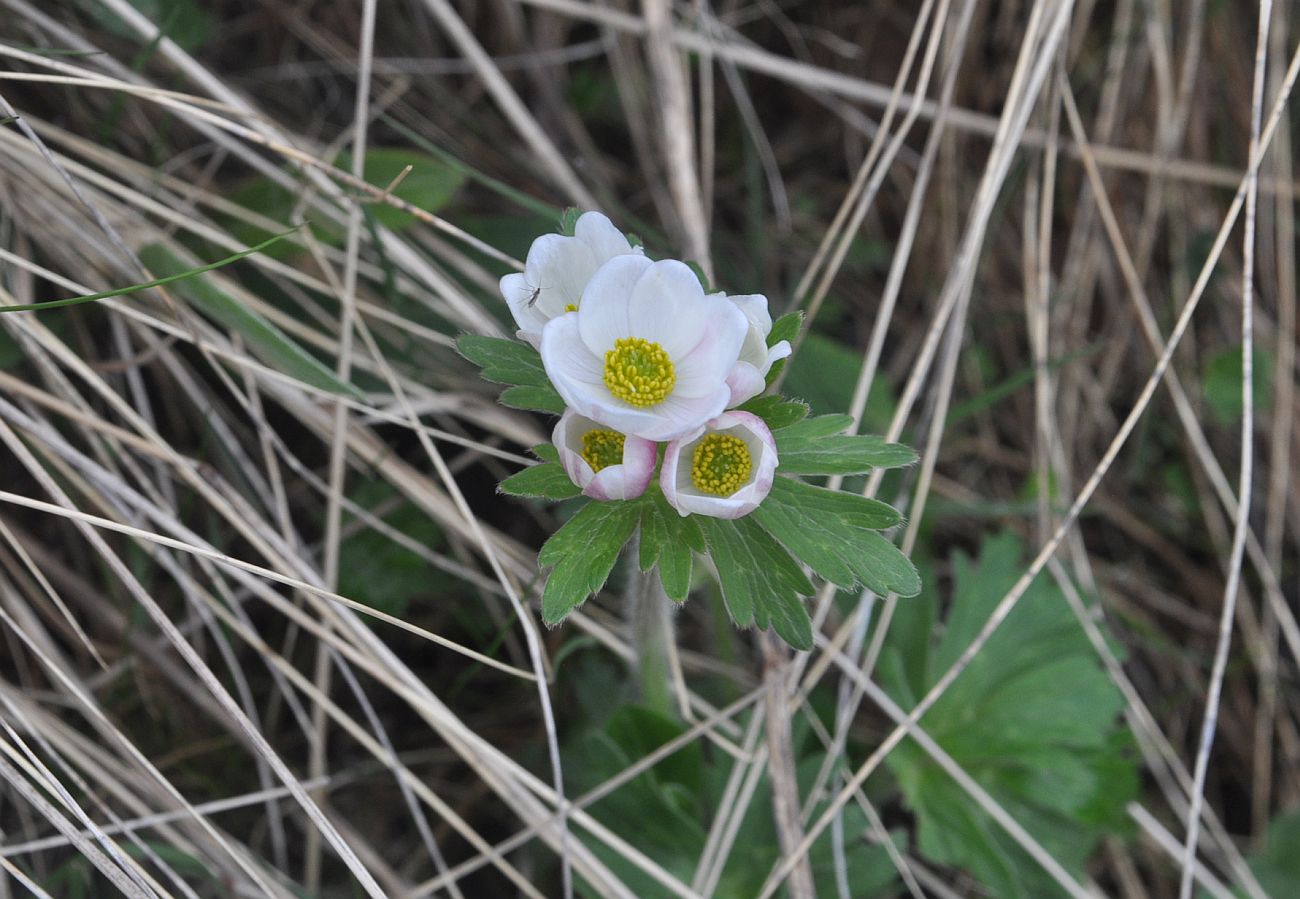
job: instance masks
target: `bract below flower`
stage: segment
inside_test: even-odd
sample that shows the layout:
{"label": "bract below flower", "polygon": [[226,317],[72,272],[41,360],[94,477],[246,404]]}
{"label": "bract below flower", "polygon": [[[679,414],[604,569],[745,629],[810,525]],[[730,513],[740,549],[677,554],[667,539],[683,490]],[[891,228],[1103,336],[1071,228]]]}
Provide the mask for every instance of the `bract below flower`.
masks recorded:
{"label": "bract below flower", "polygon": [[763,419],[748,412],[730,411],[715,418],[704,427],[681,439],[669,443],[665,450],[659,483],[667,500],[682,516],[697,514],[726,519],[737,519],[752,512],[770,492],[778,461],[775,440]]}
{"label": "bract below flower", "polygon": [[650,440],[672,440],[696,429],[725,409],[731,394],[724,378],[736,363],[749,324],[743,313],[722,294],[705,295],[693,271],[676,260],[652,261],[642,256],[616,256],[597,271],[584,291],[577,314],[552,319],[544,328],[540,349],[547,375],[566,404],[581,414],[618,431]]}
{"label": "bract below flower", "polygon": [[789,356],[793,350],[788,341],[782,340],[771,347],[767,347],[767,339],[773,326],[766,297],[761,295],[741,295],[727,297],[745,314],[749,327],[736,364],[727,375],[727,382],[731,390],[729,406],[735,406],[762,393],[766,386],[766,376],[775,362]]}
{"label": "bract below flower", "polygon": [[657,457],[657,445],[651,441],[619,433],[567,409],[553,430],[552,438],[564,470],[585,495],[597,500],[626,500],[636,498],[644,492],[652,478]]}
{"label": "bract below flower", "polygon": [[577,219],[573,237],[548,233],[534,240],[527,255],[524,272],[508,274],[500,280],[500,289],[519,328],[517,335],[535,347],[539,345],[541,332],[548,321],[578,307],[583,291],[593,275],[604,262],[619,255],[643,255],[641,248],[632,246],[625,235],[616,228],[606,216],[597,212],[586,212]]}

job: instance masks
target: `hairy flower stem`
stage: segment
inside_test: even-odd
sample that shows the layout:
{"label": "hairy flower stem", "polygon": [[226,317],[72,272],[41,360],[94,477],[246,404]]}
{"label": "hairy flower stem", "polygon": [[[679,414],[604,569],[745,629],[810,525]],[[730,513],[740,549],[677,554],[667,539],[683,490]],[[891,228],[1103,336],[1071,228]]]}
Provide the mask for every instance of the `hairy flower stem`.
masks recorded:
{"label": "hairy flower stem", "polygon": [[677,719],[671,687],[674,632],[673,621],[673,604],[664,591],[655,567],[643,573],[639,568],[639,537],[633,540],[628,556],[627,616],[632,629],[635,673],[641,700],[648,707],[669,718]]}

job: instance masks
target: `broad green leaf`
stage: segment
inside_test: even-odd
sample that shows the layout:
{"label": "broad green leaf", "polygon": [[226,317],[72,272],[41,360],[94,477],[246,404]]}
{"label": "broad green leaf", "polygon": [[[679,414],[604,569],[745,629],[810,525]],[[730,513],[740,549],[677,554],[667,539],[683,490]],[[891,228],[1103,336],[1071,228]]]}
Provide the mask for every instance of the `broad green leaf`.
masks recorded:
{"label": "broad green leaf", "polygon": [[[805,336],[783,383],[784,391],[807,401],[813,409],[825,411],[848,411],[862,365],[862,352],[847,348],[838,341],[816,333],[810,333]],[[871,384],[862,418],[862,430],[869,432],[886,429],[896,410],[896,400],[888,381],[878,374]]]}
{"label": "broad green leaf", "polygon": [[808,650],[812,648],[811,622],[801,597],[813,594],[813,588],[799,566],[786,550],[749,516],[731,521],[700,516],[699,524],[718,573],[724,601],[734,622],[741,628],[757,625],[761,629],[771,628],[795,649]]}
{"label": "broad green leaf", "polygon": [[[386,188],[410,165],[410,171],[392,191],[392,195],[422,210],[432,212],[444,208],[464,182],[465,176],[461,171],[432,156],[406,148],[369,147],[364,155],[364,180],[377,187]],[[391,230],[402,230],[418,221],[415,216],[382,202],[373,202],[367,206],[378,223]],[[335,161],[335,166],[344,171],[352,171],[352,155],[345,150]]]}
{"label": "broad green leaf", "polygon": [[873,530],[886,530],[901,523],[902,516],[887,503],[855,494],[811,485],[795,479],[779,477],[774,480],[771,492],[761,505],[776,504],[785,506],[809,519],[821,521],[829,517],[858,528]]}
{"label": "broad green leaf", "polygon": [[539,353],[524,341],[471,334],[465,334],[457,339],[457,348],[462,355],[479,366],[485,379],[505,384],[541,387],[551,387]]}
{"label": "broad green leaf", "polygon": [[558,451],[554,445],[549,443],[545,443],[532,447],[531,452],[537,457],[543,461],[557,463],[559,462],[559,455]]}
{"label": "broad green leaf", "polygon": [[818,488],[778,486],[784,479],[778,478],[770,495],[751,515],[792,553],[824,578],[848,590],[860,584],[881,595],[892,593],[910,597],[919,592],[921,584],[916,569],[902,552],[882,536],[857,522],[888,519],[873,506],[856,506],[853,502],[871,503],[863,498],[822,490],[823,496],[807,492]]}
{"label": "broad green leaf", "polygon": [[791,426],[804,419],[809,414],[809,407],[802,402],[789,400],[782,396],[773,395],[754,398],[737,407],[743,411],[748,411],[762,418],[768,426],[773,431]]}
{"label": "broad green leaf", "polygon": [[549,384],[538,386],[511,386],[502,391],[499,398],[501,403],[509,407],[523,410],[562,414],[565,409],[565,403]]}
{"label": "broad green leaf", "polygon": [[202,276],[187,277],[194,269],[180,260],[165,247],[155,243],[140,250],[140,258],[153,272],[173,278],[172,289],[204,313],[241,336],[262,359],[275,370],[326,392],[360,398],[364,396],[356,387],[337,378],[334,372],[262,316],[238,302]]}
{"label": "broad green leaf", "polygon": [[817,423],[819,419],[811,419],[775,433],[778,456],[778,468],[785,473],[812,475],[859,474],[876,469],[902,467],[916,462],[915,452],[901,444],[890,443],[876,435],[857,435],[832,433],[828,435],[806,436],[811,429],[802,427],[807,423]]}
{"label": "broad green leaf", "polygon": [[504,493],[517,496],[538,497],[555,500],[567,499],[580,495],[582,491],[571,480],[560,465],[550,462],[545,462],[524,469],[500,482],[499,489]]}
{"label": "broad green leaf", "polygon": [[[1124,698],[1111,682],[1058,589],[1046,578],[1034,582],[994,635],[925,716],[926,728],[939,744],[1070,871],[1079,876],[1102,835],[1128,833],[1123,809],[1139,788],[1131,737],[1118,725]],[[931,595],[897,606],[878,669],[882,684],[908,709],[968,647],[1027,563],[1019,540],[1009,535],[986,540],[975,563],[958,554],[952,561],[953,585],[946,626],[935,628],[931,616],[938,603]],[[917,820],[918,849],[930,860],[966,870],[983,883],[987,894],[1022,899],[1052,899],[1064,895],[1060,888],[914,744],[901,744],[888,761]]]}
{"label": "broad green leaf", "polygon": [[1287,896],[1300,882],[1300,808],[1293,807],[1290,811],[1279,813],[1269,825],[1266,847],[1249,857],[1248,863],[1267,895],[1277,897]]}
{"label": "broad green leaf", "polygon": [[[340,546],[339,565],[339,591],[376,609],[398,616],[405,615],[412,600],[442,594],[447,588],[450,577],[437,569],[410,548],[371,528],[365,527],[345,539]],[[393,505],[397,492],[385,482],[376,480],[361,483],[350,493],[349,499],[359,507],[368,510],[388,509],[380,518],[399,533],[421,545],[437,549],[443,542],[442,531],[430,516],[408,501]]]}
{"label": "broad green leaf", "polygon": [[[1202,387],[1206,403],[1219,423],[1227,425],[1240,421],[1244,409],[1242,394],[1243,370],[1243,349],[1239,346],[1214,356],[1205,366],[1202,382]],[[1272,358],[1268,351],[1257,346],[1253,354],[1252,376],[1253,406],[1256,412],[1271,405],[1272,372],[1273,367]]]}
{"label": "broad green leaf", "polygon": [[539,554],[539,565],[553,568],[544,587],[542,606],[543,621],[549,625],[558,624],[571,611],[603,586],[621,550],[638,523],[640,511],[636,502],[590,502],[546,541]]}

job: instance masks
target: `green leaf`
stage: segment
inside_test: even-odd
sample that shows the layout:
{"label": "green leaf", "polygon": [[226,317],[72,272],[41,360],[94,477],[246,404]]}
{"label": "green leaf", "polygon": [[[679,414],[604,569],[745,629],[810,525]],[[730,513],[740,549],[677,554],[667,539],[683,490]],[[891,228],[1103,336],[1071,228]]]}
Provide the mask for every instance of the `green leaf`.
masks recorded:
{"label": "green leaf", "polygon": [[562,414],[565,409],[565,404],[556,391],[549,385],[541,386],[511,386],[502,391],[499,398],[501,403],[509,407],[523,410]]}
{"label": "green leaf", "polygon": [[1287,812],[1281,812],[1273,819],[1269,827],[1266,846],[1260,851],[1251,855],[1248,861],[1266,895],[1283,897],[1293,891],[1296,884],[1300,882],[1300,852],[1296,851],[1300,844],[1300,808],[1293,808]]}
{"label": "green leaf", "polygon": [[[398,616],[405,615],[413,599],[442,595],[447,590],[450,577],[434,568],[429,561],[385,534],[367,526],[344,539],[339,550],[339,593],[359,600],[376,609]],[[360,482],[348,497],[354,504],[375,514],[396,531],[419,544],[436,549],[443,544],[442,532],[434,520],[414,504],[400,497],[395,489],[383,480]],[[355,522],[354,516],[349,513],[346,521]]]}
{"label": "green leaf", "polygon": [[560,234],[571,237],[575,235],[576,231],[576,223],[584,211],[576,207],[568,207],[563,210],[559,218],[558,225]]}
{"label": "green leaf", "polygon": [[[849,349],[837,341],[816,333],[809,333],[804,336],[797,354],[797,360],[791,366],[784,383],[784,390],[807,401],[814,409],[825,411],[848,411],[863,362],[861,352]],[[880,431],[887,427],[895,412],[897,402],[887,378],[878,375],[873,379],[861,419],[864,431]]]}
{"label": "green leaf", "polygon": [[787,340],[793,343],[796,338],[802,326],[804,315],[803,311],[796,311],[781,316],[774,321],[767,339],[768,348],[774,346],[782,340]]}
{"label": "green leaf", "polygon": [[804,419],[809,414],[809,407],[802,402],[789,400],[779,395],[755,397],[736,408],[750,412],[761,417],[772,431],[788,427]]}
{"label": "green leaf", "polygon": [[851,495],[808,486],[777,477],[772,492],[753,514],[757,521],[792,553],[825,579],[849,590],[860,584],[879,594],[916,595],[921,587],[917,570],[901,551],[871,528],[890,517],[879,506],[894,512],[887,505]]}
{"label": "green leaf", "polygon": [[512,385],[539,386],[551,386],[538,351],[522,341],[467,333],[457,339],[457,348],[464,357],[481,367],[484,379]]}
{"label": "green leaf", "polygon": [[613,501],[588,503],[546,541],[539,554],[539,564],[543,567],[553,567],[545,585],[542,602],[542,620],[549,625],[558,624],[575,608],[603,586],[622,548],[630,537],[639,519],[640,512],[638,503]]}
{"label": "green leaf", "polygon": [[913,464],[917,457],[913,450],[901,444],[890,443],[875,435],[840,434],[843,416],[821,416],[803,421],[775,433],[778,455],[778,468],[785,473],[813,475],[858,474],[877,469],[901,467]]}
{"label": "green leaf", "polygon": [[[410,170],[392,190],[390,194],[424,211],[433,212],[445,207],[465,181],[463,172],[434,157],[406,148],[369,147],[365,154],[363,179],[368,183],[385,189],[410,166]],[[419,221],[409,213],[381,202],[375,202],[368,206],[376,221],[387,228],[399,231]],[[352,171],[352,157],[350,152],[344,151],[335,159],[335,167],[345,171]],[[340,231],[337,238],[342,239],[345,233]]]}
{"label": "green leaf", "polygon": [[[1067,869],[1079,877],[1102,835],[1127,833],[1124,808],[1139,788],[1131,736],[1118,724],[1124,703],[1057,587],[1044,577],[1030,586],[1006,620],[925,716],[926,728],[936,741]],[[897,606],[878,669],[882,685],[907,709],[933,684],[970,645],[1026,564],[1022,545],[1013,535],[986,539],[975,563],[958,553],[952,561],[953,592],[945,625],[936,628],[931,616],[937,604],[933,595]],[[917,820],[918,850],[932,861],[965,869],[984,884],[986,894],[1019,899],[1054,899],[1065,894],[917,745],[905,742],[887,759]]]}
{"label": "green leaf", "polygon": [[640,565],[644,572],[658,564],[660,579],[668,596],[677,601],[684,600],[689,594],[694,551],[703,552],[705,548],[704,538],[694,517],[681,517],[668,503],[658,490],[654,489],[648,500],[642,501]]}
{"label": "green leaf", "polygon": [[211,267],[195,269],[182,261],[165,247],[155,244],[143,248],[139,254],[142,261],[151,270],[170,279],[176,293],[222,325],[239,334],[257,354],[275,370],[326,392],[360,399],[365,397],[356,387],[337,378],[333,371],[261,315],[243,305],[197,273]]}
{"label": "green leaf", "polygon": [[[1230,425],[1240,420],[1244,409],[1242,394],[1243,370],[1243,349],[1239,346],[1214,356],[1205,367],[1202,382],[1202,387],[1206,403],[1220,424]],[[1271,405],[1272,369],[1272,356],[1265,350],[1256,346],[1253,356],[1252,375],[1253,405],[1256,412]]]}
{"label": "green leaf", "polygon": [[554,445],[549,443],[545,443],[532,447],[531,452],[542,461],[559,463],[559,455],[558,451]]}
{"label": "green leaf", "polygon": [[504,479],[499,486],[500,491],[509,495],[535,497],[557,500],[567,499],[581,494],[580,488],[573,483],[560,465],[550,462],[545,462],[524,469]]}
{"label": "green leaf", "polygon": [[755,624],[761,629],[771,628],[796,650],[811,650],[813,643],[810,618],[801,597],[813,594],[813,588],[800,567],[785,549],[750,516],[730,521],[700,516],[699,525],[718,573],[724,601],[733,621],[741,628]]}

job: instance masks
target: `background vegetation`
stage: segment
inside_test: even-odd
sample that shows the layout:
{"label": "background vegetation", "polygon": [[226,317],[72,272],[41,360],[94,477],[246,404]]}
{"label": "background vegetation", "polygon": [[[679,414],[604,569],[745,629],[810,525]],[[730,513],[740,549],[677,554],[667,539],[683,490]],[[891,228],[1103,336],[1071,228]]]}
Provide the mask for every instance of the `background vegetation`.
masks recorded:
{"label": "background vegetation", "polygon": [[[0,303],[11,306],[108,291],[182,274],[309,223],[230,266],[71,308],[0,314],[0,896],[839,896],[1295,896],[1300,882],[1300,787],[1295,256],[1292,89],[1299,57],[1292,4],[1230,0],[590,3],[571,0],[0,0]],[[538,626],[536,549],[567,511],[494,494],[551,427],[543,416],[509,410],[452,347],[457,334],[510,332],[495,285],[566,205],[603,209],[658,256],[695,258],[724,290],[767,293],[776,311],[804,309],[809,324],[782,389],[919,449],[917,468],[845,484],[895,503],[909,518],[894,538],[921,566],[925,592],[911,600],[823,591],[812,604],[819,646],[795,657],[762,635],[732,630],[707,575],[678,613],[666,693],[645,696],[623,576],[554,632]]]}

